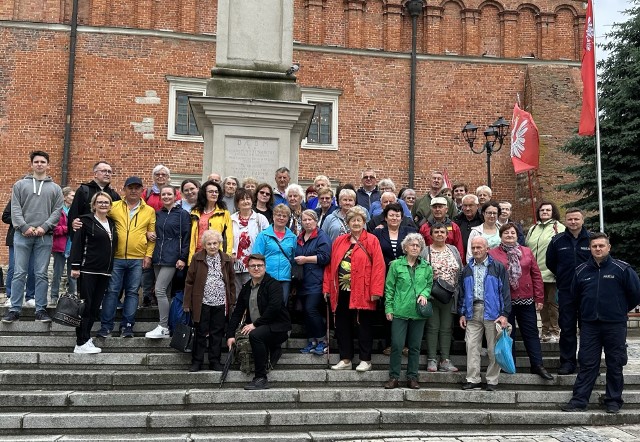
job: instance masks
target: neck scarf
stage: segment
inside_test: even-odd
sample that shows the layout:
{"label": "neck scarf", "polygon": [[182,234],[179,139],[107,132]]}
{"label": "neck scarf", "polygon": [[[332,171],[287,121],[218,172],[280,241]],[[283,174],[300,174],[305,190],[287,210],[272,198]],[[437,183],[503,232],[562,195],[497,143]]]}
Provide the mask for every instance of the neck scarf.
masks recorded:
{"label": "neck scarf", "polygon": [[517,289],[519,286],[519,280],[522,275],[522,270],[520,262],[520,258],[522,257],[522,253],[518,245],[519,244],[511,245],[507,245],[502,242],[500,246],[507,255],[508,262],[507,269],[510,285],[512,289]]}

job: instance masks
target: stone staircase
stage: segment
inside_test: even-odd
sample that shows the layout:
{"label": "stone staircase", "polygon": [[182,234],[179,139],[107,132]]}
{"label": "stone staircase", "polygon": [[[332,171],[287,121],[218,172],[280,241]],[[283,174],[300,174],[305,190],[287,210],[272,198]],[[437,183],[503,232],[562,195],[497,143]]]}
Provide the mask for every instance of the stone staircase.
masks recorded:
{"label": "stone staircase", "polygon": [[[95,341],[104,351],[97,355],[78,355],[71,353],[76,339],[72,328],[33,322],[33,309],[24,308],[19,322],[0,325],[0,428],[0,440],[40,441],[117,440],[173,441],[306,440],[320,441],[358,439],[382,435],[409,437],[450,430],[498,430],[503,433],[530,428],[540,429],[567,426],[640,424],[640,372],[627,372],[625,379],[625,406],[619,415],[607,415],[597,404],[604,393],[604,376],[600,377],[592,397],[589,411],[582,413],[563,413],[557,407],[569,400],[575,376],[562,376],[548,382],[528,373],[528,359],[521,342],[516,342],[518,374],[501,374],[499,391],[461,391],[466,361],[463,342],[454,342],[452,361],[462,370],[458,373],[420,373],[421,390],[398,389],[386,390],[381,387],[388,378],[388,357],[378,352],[372,359],[374,369],[366,373],[330,370],[327,365],[338,362],[337,354],[326,357],[300,354],[297,350],[306,344],[297,325],[278,366],[269,374],[270,390],[245,392],[242,388],[252,377],[233,369],[220,389],[220,372],[204,371],[189,374],[190,355],[179,353],[168,347],[169,340],[147,340],[143,334],[157,325],[157,309],[141,309],[137,314],[136,337],[127,339],[116,337]],[[557,366],[557,344],[542,343],[545,366],[553,372]],[[427,360],[422,356],[421,367],[423,371]]]}

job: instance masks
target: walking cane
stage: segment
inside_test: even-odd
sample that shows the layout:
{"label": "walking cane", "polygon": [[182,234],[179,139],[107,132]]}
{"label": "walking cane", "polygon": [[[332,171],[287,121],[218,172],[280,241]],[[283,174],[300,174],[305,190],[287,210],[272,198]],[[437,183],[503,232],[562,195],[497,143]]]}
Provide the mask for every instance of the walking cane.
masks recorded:
{"label": "walking cane", "polygon": [[330,317],[330,309],[329,302],[327,299],[326,306],[326,327],[327,327],[326,331],[327,347],[327,356],[326,361],[328,368],[330,365],[330,334],[329,335],[330,329],[329,321]]}

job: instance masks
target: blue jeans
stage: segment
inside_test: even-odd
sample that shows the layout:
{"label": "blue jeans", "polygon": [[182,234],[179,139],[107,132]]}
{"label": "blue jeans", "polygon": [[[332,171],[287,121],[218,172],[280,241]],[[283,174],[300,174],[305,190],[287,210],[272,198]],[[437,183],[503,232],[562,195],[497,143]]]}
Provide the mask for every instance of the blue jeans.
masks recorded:
{"label": "blue jeans", "polygon": [[138,291],[141,281],[143,259],[119,259],[115,258],[111,279],[107,291],[102,302],[101,327],[103,330],[112,331],[114,327],[114,322],[119,294],[124,286],[125,296],[122,316],[121,327],[132,326],[135,324],[135,316],[138,306]]}
{"label": "blue jeans", "polygon": [[63,252],[52,252],[53,260],[53,275],[51,283],[51,300],[57,300],[59,296],[59,289],[62,276],[65,267],[66,259]]}
{"label": "blue jeans", "polygon": [[289,298],[291,282],[289,281],[280,281],[282,287],[283,293],[283,302],[286,307],[288,304],[288,298]]}
{"label": "blue jeans", "polygon": [[[6,282],[5,280],[6,292],[7,298],[10,298],[12,290],[11,289],[15,266],[15,257],[14,250],[13,246],[8,246],[9,256],[9,261],[7,271]],[[29,262],[27,279],[25,300],[27,301],[35,298],[35,286],[34,263],[33,256],[31,256]]]}
{"label": "blue jeans", "polygon": [[27,278],[28,273],[29,261],[33,255],[35,282],[35,292],[36,312],[41,311],[46,311],[48,286],[48,267],[52,246],[52,235],[46,235],[39,237],[24,237],[21,232],[15,231],[14,238],[15,268],[12,283],[11,303],[13,304],[9,310],[20,313],[22,306]]}
{"label": "blue jeans", "polygon": [[303,307],[306,332],[307,338],[312,339],[320,339],[325,337],[326,333],[325,322],[323,314],[320,311],[320,306],[322,302],[322,293],[309,293],[298,296],[301,298]]}

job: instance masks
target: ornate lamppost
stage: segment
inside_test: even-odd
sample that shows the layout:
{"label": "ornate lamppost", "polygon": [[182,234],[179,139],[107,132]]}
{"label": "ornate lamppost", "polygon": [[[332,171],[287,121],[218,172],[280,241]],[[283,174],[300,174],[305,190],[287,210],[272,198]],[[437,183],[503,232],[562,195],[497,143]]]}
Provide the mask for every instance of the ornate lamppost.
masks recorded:
{"label": "ornate lamppost", "polygon": [[[471,121],[467,121],[467,124],[463,127],[462,132],[465,140],[468,144],[472,152],[476,154],[481,154],[486,151],[487,161],[487,185],[491,188],[491,158],[492,154],[500,151],[504,143],[504,139],[508,132],[509,123],[501,116],[484,131],[485,142],[480,149],[474,146],[478,127],[474,125]],[[497,148],[495,143],[498,143]]]}

